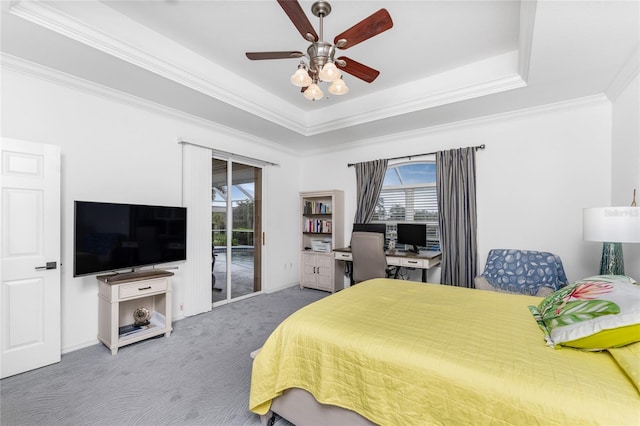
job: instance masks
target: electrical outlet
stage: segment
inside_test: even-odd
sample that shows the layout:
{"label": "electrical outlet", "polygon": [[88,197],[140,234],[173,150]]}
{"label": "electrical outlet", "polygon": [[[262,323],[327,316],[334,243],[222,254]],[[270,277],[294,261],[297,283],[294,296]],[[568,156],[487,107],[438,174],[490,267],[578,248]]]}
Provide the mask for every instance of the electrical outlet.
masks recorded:
{"label": "electrical outlet", "polygon": [[180,311],[183,311],[183,304],[180,304]]}

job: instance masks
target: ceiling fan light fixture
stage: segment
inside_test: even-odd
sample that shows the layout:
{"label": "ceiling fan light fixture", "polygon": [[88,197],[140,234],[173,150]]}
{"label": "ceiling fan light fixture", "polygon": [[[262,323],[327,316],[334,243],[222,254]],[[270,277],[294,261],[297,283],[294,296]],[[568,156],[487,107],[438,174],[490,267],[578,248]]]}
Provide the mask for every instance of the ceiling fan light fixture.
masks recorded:
{"label": "ceiling fan light fixture", "polygon": [[312,82],[312,80],[308,73],[304,63],[302,63],[298,66],[298,70],[291,76],[290,80],[292,84],[298,87],[305,87],[309,86]]}
{"label": "ceiling fan light fixture", "polygon": [[312,83],[304,92],[304,97],[309,100],[313,100],[313,101],[321,99],[324,95],[324,94],[320,88],[316,83]]}
{"label": "ceiling fan light fixture", "polygon": [[341,78],[341,73],[340,71],[333,62],[327,62],[320,71],[319,76],[322,81],[331,82],[335,82]]}
{"label": "ceiling fan light fixture", "polygon": [[328,90],[331,94],[336,95],[343,95],[347,93],[348,93],[349,89],[342,78],[340,78],[332,83],[329,87]]}
{"label": "ceiling fan light fixture", "polygon": [[282,8],[302,37],[310,43],[305,54],[301,51],[246,52],[248,60],[259,60],[301,58],[307,58],[301,61],[298,70],[289,78],[292,84],[301,88],[305,98],[312,100],[319,100],[325,95],[317,84],[321,82],[328,83],[328,90],[330,94],[340,95],[348,93],[349,89],[342,79],[344,72],[368,83],[372,83],[381,72],[343,56],[335,58],[336,49],[347,49],[373,37],[393,27],[393,22],[387,10],[383,8],[372,14],[334,37],[333,44],[324,40],[323,29],[323,21],[331,12],[331,6],[327,0],[316,0],[311,7],[312,14],[319,18],[319,34],[317,33],[301,7],[299,0],[276,0]]}

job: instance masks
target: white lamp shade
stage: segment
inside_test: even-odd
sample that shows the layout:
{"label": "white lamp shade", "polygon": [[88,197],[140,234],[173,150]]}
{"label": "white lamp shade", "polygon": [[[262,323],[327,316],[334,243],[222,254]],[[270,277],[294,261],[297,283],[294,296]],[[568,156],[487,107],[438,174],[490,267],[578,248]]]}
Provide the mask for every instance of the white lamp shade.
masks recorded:
{"label": "white lamp shade", "polygon": [[345,83],[343,79],[339,79],[335,81],[329,86],[328,90],[331,94],[338,95],[342,95],[348,93],[349,89]]}
{"label": "white lamp shade", "polygon": [[291,77],[290,80],[292,84],[298,87],[304,87],[308,86],[312,83],[312,79],[308,74],[307,70],[303,68],[299,68]]}
{"label": "white lamp shade", "polygon": [[341,78],[341,73],[333,62],[327,62],[322,68],[319,74],[319,78],[323,81],[329,82],[333,82]]}
{"label": "white lamp shade", "polygon": [[640,243],[640,207],[603,207],[601,208],[585,208],[583,211],[583,239],[589,241],[628,243]]}
{"label": "white lamp shade", "polygon": [[325,95],[317,84],[313,83],[304,91],[304,96],[306,99],[313,100],[318,100],[320,99]]}

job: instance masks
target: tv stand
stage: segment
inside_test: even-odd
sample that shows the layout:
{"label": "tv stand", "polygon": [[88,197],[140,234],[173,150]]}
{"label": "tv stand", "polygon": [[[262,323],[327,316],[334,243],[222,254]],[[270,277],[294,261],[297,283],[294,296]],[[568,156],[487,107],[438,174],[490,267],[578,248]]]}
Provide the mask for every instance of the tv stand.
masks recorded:
{"label": "tv stand", "polygon": [[[162,270],[148,270],[135,272],[110,274],[97,277],[99,284],[99,322],[98,339],[110,349],[114,356],[120,347],[163,334],[168,337],[172,330],[171,277],[174,273]],[[134,323],[133,313],[139,308],[147,308],[151,314],[150,323],[139,328],[131,327]]]}
{"label": "tv stand", "polygon": [[98,280],[104,279],[106,283],[107,282],[111,284],[120,283],[131,281],[137,281],[143,279],[149,278],[167,276],[171,276],[175,274],[164,270],[153,270],[137,271],[133,270],[129,272],[115,272],[109,275],[99,276]]}

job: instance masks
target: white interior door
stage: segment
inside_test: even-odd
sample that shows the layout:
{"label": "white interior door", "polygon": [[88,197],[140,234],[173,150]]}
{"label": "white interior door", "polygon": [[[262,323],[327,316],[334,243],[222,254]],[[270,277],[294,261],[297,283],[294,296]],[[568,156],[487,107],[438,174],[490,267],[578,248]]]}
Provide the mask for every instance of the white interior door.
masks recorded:
{"label": "white interior door", "polygon": [[47,365],[60,361],[61,348],[60,336],[60,147],[3,138],[1,142],[1,187],[0,210],[3,218],[0,233],[1,240],[0,299],[0,327],[1,337],[0,370],[2,378]]}

